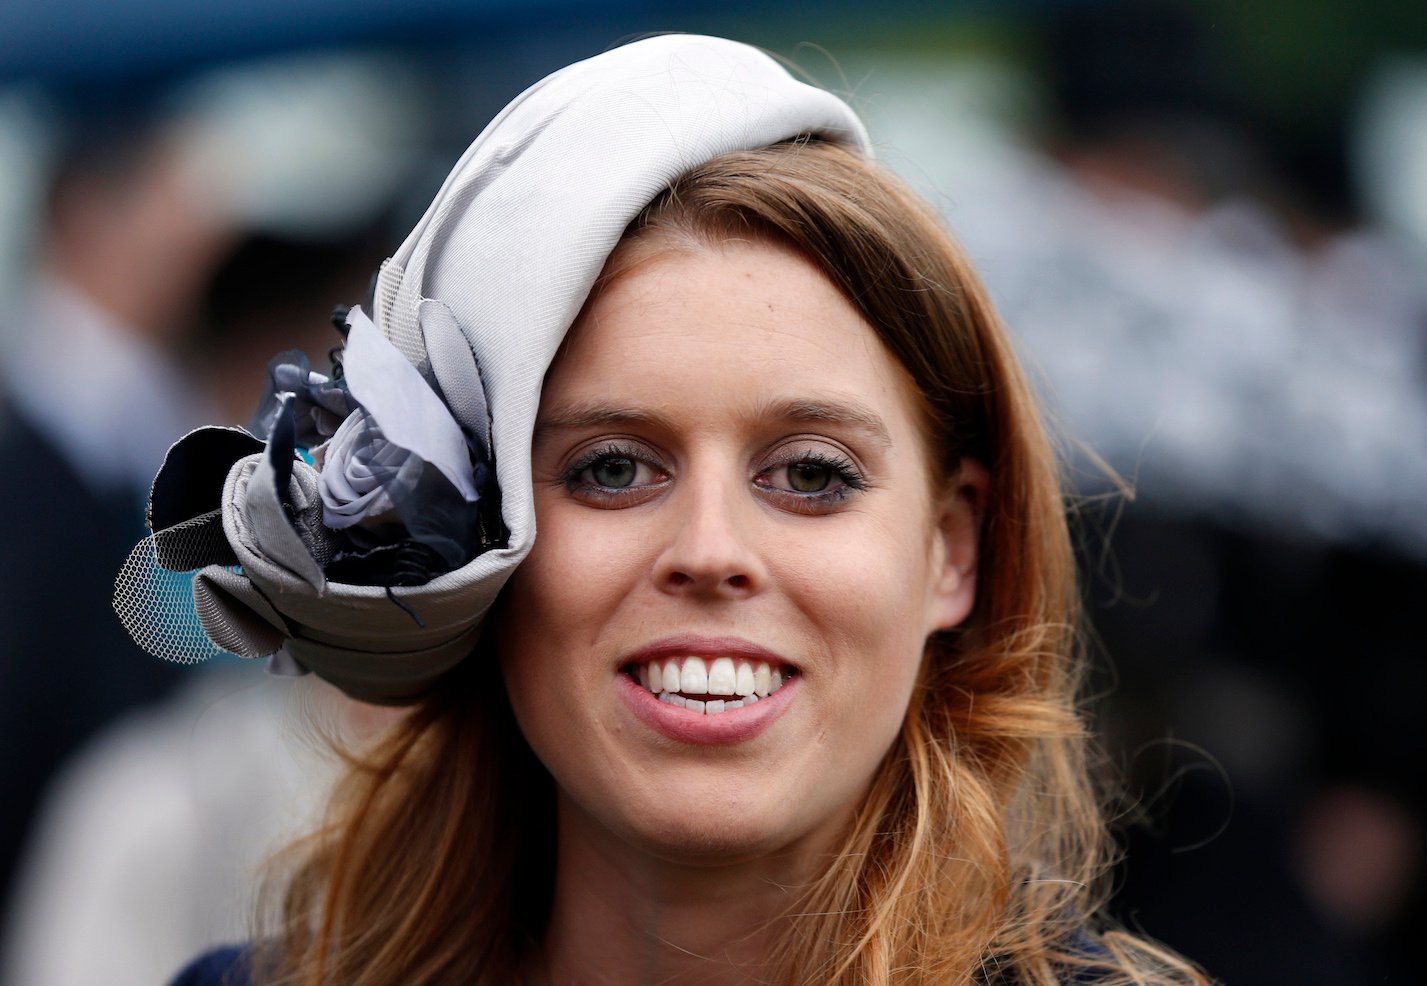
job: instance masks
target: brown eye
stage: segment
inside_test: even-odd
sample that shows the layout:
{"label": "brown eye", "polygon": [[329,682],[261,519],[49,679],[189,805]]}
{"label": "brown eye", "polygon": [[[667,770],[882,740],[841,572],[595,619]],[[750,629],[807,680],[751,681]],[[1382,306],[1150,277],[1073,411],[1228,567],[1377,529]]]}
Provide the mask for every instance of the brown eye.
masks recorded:
{"label": "brown eye", "polygon": [[790,464],[787,468],[788,483],[791,489],[800,493],[817,493],[826,490],[834,480],[834,470],[829,466],[814,462],[798,462]]}

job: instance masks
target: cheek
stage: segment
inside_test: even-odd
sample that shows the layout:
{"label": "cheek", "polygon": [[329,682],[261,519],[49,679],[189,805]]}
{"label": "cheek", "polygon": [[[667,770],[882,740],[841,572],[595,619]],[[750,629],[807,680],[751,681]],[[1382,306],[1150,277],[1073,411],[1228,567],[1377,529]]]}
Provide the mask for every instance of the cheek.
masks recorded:
{"label": "cheek", "polygon": [[576,524],[560,510],[538,510],[538,535],[529,557],[519,566],[505,590],[505,611],[516,618],[508,622],[502,637],[503,653],[524,652],[532,661],[550,650],[567,650],[577,643],[587,643],[599,627],[595,615],[601,612],[617,581],[617,570],[628,561],[628,551],[621,551],[619,541],[600,537],[598,525]]}
{"label": "cheek", "polygon": [[544,660],[541,651],[531,645],[538,641],[528,633],[530,608],[522,587],[514,578],[504,591],[501,609],[494,627],[497,652],[503,680],[511,707],[522,733],[538,754],[541,745],[540,738],[547,728],[540,716],[540,710],[548,704],[539,701],[540,695],[551,694],[557,686],[558,670],[554,662]]}
{"label": "cheek", "polygon": [[578,523],[559,509],[538,510],[539,534],[528,558],[520,565],[505,588],[495,629],[502,670],[510,700],[524,734],[544,760],[550,742],[572,734],[582,717],[571,714],[572,705],[581,707],[583,715],[595,712],[583,701],[608,683],[615,670],[600,650],[600,640],[620,599],[628,593],[631,562],[630,539],[607,534],[615,525]]}
{"label": "cheek", "polygon": [[847,692],[868,732],[885,748],[900,729],[923,660],[928,630],[932,560],[930,537],[918,535],[919,526],[889,522],[869,525],[859,539],[840,542],[834,579],[825,580],[821,595],[825,630],[836,639],[829,642],[841,656],[836,674],[857,685]]}
{"label": "cheek", "polygon": [[881,652],[906,650],[909,646],[919,653],[926,636],[927,605],[932,574],[930,537],[919,537],[915,526],[887,522],[878,517],[834,535],[789,539],[780,567],[780,582],[807,606],[816,608],[817,619],[833,636],[849,638],[846,642]]}
{"label": "cheek", "polygon": [[502,603],[496,628],[497,649],[510,702],[521,728],[530,743],[540,752],[543,735],[560,732],[561,717],[548,715],[548,710],[557,703],[550,699],[573,690],[571,662],[562,657],[573,649],[570,634],[580,628],[578,582],[566,584],[557,578],[562,568],[551,562],[551,554],[540,550],[539,538],[536,547],[518,569],[502,592]]}
{"label": "cheek", "polygon": [[501,672],[509,703],[519,730],[537,759],[557,778],[569,773],[572,755],[589,747],[589,725],[583,718],[571,714],[572,696],[580,695],[588,688],[576,678],[572,662],[563,658],[567,650],[560,628],[550,626],[545,612],[536,612],[523,585],[511,585],[509,599],[502,614],[496,637]]}

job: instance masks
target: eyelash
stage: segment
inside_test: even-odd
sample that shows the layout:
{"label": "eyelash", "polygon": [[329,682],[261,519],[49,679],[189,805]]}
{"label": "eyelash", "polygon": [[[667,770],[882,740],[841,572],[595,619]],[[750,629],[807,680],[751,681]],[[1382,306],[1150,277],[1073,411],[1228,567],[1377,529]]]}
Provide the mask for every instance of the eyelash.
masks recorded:
{"label": "eyelash", "polygon": [[[763,494],[777,500],[782,508],[800,513],[815,514],[829,510],[869,488],[869,484],[850,458],[823,451],[804,448],[787,450],[755,475],[753,483]],[[561,477],[561,482],[570,493],[601,507],[616,508],[636,505],[662,489],[671,479],[669,471],[648,448],[642,445],[606,442],[588,450],[567,468]],[[587,473],[603,460],[629,460],[638,468],[652,469],[660,478],[654,482],[624,487],[611,487],[595,482]],[[806,493],[774,485],[765,477],[796,465],[810,465],[828,469],[833,473],[835,485],[826,490]]]}
{"label": "eyelash", "polygon": [[[635,505],[663,487],[669,480],[668,471],[647,448],[640,445],[607,442],[586,451],[567,469],[561,478],[568,491],[593,502],[597,505],[611,508]],[[642,467],[651,469],[662,477],[658,482],[622,488],[605,486],[593,481],[593,477],[585,478],[585,474],[602,460],[624,459],[634,463],[637,469]]]}
{"label": "eyelash", "polygon": [[[784,506],[799,512],[814,513],[829,509],[868,489],[869,485],[850,458],[819,450],[790,450],[758,473],[753,482],[763,491],[782,501]],[[826,490],[807,493],[770,485],[762,479],[778,470],[801,464],[807,464],[828,469],[834,474],[836,485]]]}

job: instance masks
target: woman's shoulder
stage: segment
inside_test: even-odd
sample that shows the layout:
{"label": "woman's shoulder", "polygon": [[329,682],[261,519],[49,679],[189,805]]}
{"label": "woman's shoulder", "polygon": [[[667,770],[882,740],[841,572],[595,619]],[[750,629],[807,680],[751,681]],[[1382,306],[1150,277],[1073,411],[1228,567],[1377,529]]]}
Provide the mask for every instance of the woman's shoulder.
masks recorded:
{"label": "woman's shoulder", "polygon": [[169,986],[250,986],[249,968],[251,955],[251,947],[234,945],[218,948],[201,955],[182,970]]}

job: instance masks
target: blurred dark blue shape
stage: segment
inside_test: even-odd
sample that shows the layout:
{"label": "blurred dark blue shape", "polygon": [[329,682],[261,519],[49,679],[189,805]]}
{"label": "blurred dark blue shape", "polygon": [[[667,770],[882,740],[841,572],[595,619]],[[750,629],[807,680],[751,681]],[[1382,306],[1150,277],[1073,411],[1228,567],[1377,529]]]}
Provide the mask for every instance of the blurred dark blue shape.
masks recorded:
{"label": "blurred dark blue shape", "polygon": [[[0,83],[22,79],[53,83],[153,72],[179,72],[215,61],[303,48],[364,44],[396,44],[434,40],[478,42],[493,49],[505,41],[525,42],[550,33],[586,33],[610,44],[627,34],[666,30],[729,32],[741,18],[769,19],[768,5],[749,0],[610,0],[595,4],[569,0],[383,0],[214,0],[200,4],[185,0],[92,0],[71,4],[42,0],[5,0],[0,5]],[[795,0],[777,7],[778,21],[813,28],[832,18],[887,21],[928,14],[909,0],[892,0],[873,13],[858,0]],[[938,16],[959,8],[1009,10],[1042,9],[1080,4],[1086,0],[945,0],[937,9]]]}
{"label": "blurred dark blue shape", "polygon": [[378,42],[385,43],[464,35],[488,39],[555,27],[579,29],[635,18],[657,25],[656,18],[698,9],[698,5],[647,0],[623,0],[595,5],[569,0],[409,0],[397,5],[384,0],[222,0],[197,5],[186,0],[91,0],[82,4],[58,4],[42,0],[12,0],[0,5],[0,79],[33,78],[51,82],[155,70],[181,70],[206,61],[307,47]]}

